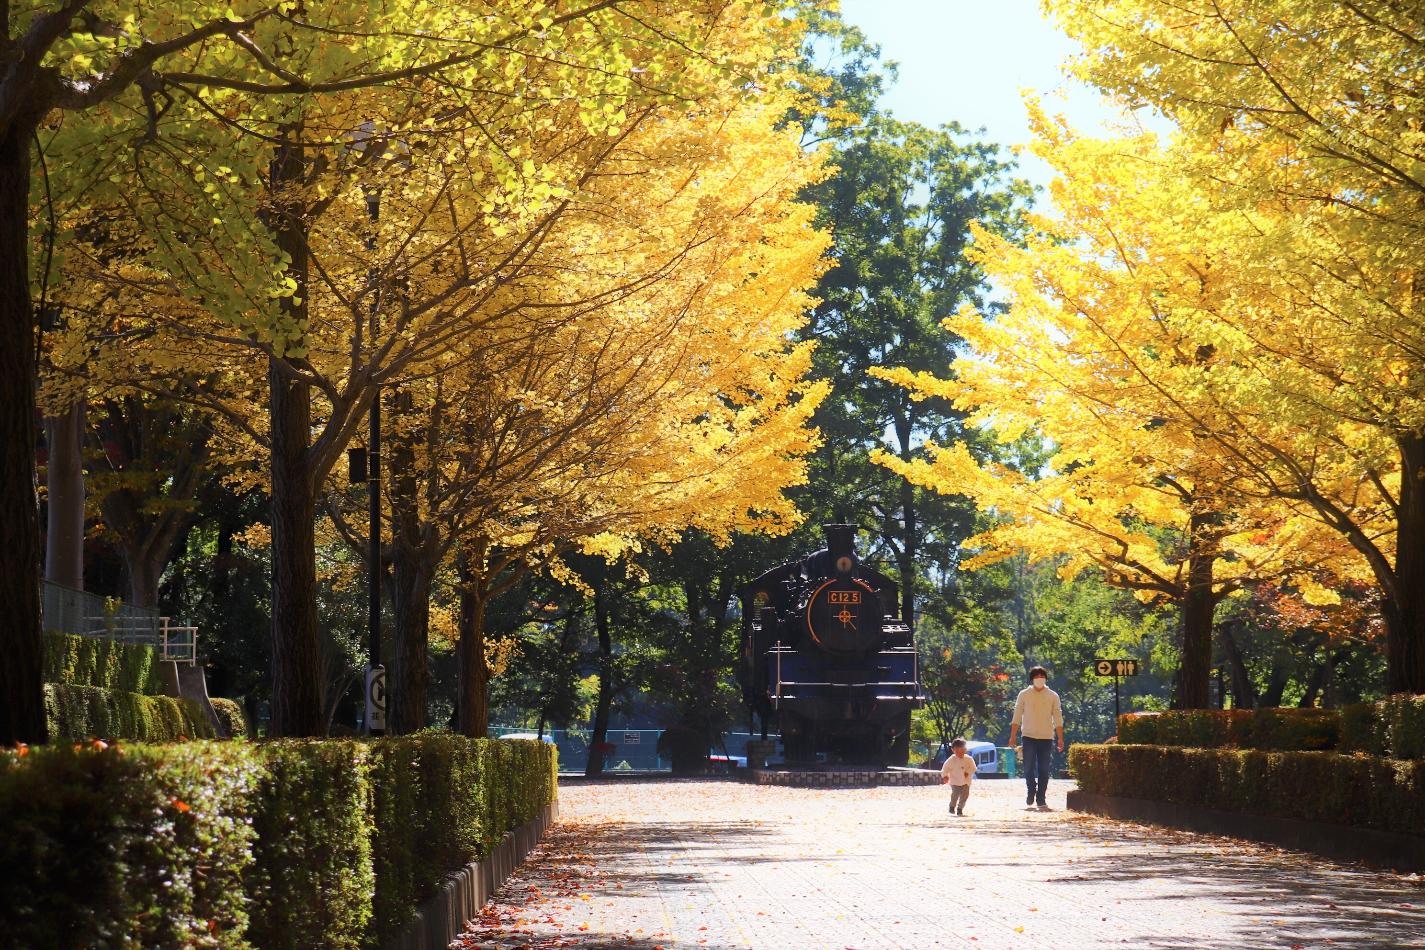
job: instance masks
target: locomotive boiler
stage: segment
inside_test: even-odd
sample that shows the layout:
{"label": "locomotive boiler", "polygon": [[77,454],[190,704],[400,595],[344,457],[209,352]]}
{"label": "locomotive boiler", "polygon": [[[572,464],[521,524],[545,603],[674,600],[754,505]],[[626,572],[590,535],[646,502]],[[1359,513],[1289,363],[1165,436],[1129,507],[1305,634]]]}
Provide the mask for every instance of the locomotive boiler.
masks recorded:
{"label": "locomotive boiler", "polygon": [[887,577],[861,563],[855,552],[855,526],[825,525],[826,548],[762,574],[738,589],[742,610],[742,634],[738,676],[746,704],[760,718],[764,739],[772,722],[780,729],[786,762],[796,765],[834,764],[907,765],[911,711],[924,703],[911,627],[899,614],[898,586]]}

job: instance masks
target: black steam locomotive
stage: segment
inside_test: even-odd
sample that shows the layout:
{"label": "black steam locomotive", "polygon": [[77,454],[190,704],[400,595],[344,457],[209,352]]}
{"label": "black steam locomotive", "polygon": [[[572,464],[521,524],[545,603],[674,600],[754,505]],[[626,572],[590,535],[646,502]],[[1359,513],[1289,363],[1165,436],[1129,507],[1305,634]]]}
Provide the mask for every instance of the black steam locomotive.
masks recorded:
{"label": "black steam locomotive", "polygon": [[855,526],[825,525],[827,548],[768,572],[738,588],[743,613],[739,681],[750,710],[760,716],[764,739],[771,720],[779,725],[786,762],[799,765],[830,764],[905,765],[908,760],[911,711],[924,703],[911,628],[899,615],[898,586],[888,578],[860,563],[855,552]]}

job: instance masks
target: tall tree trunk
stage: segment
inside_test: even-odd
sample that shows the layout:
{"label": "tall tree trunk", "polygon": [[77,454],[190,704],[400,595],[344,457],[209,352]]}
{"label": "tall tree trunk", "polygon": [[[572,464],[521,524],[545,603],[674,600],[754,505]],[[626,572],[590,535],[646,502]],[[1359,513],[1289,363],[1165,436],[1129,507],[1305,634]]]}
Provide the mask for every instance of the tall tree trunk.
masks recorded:
{"label": "tall tree trunk", "polygon": [[0,551],[4,552],[4,570],[0,570],[0,617],[5,618],[0,643],[0,744],[45,742],[47,736],[43,691],[40,585],[41,550],[36,484],[35,324],[30,295],[28,261],[28,230],[30,182],[30,139],[33,123],[16,120],[0,132]]}
{"label": "tall tree trunk", "polygon": [[310,386],[287,378],[273,359],[270,372],[272,581],[272,709],[271,732],[272,736],[311,736],[324,734],[323,667],[316,608],[315,537],[316,493],[308,453],[311,427]]}
{"label": "tall tree trunk", "polygon": [[1305,690],[1298,704],[1298,708],[1315,708],[1317,697],[1323,692],[1330,666],[1329,653],[1327,657],[1313,667],[1309,676]]}
{"label": "tall tree trunk", "polygon": [[1229,622],[1220,626],[1218,634],[1229,671],[1234,708],[1252,709],[1256,707],[1258,698],[1235,635],[1235,624]]}
{"label": "tall tree trunk", "polygon": [[604,757],[602,747],[607,741],[608,730],[613,692],[613,665],[611,637],[606,598],[602,584],[595,588],[594,600],[596,629],[599,647],[599,689],[596,703],[592,734],[585,771],[585,776],[597,776],[603,773]]}
{"label": "tall tree trunk", "polygon": [[[310,384],[295,377],[280,356],[269,359],[269,405],[271,452],[272,588],[272,736],[312,736],[326,733],[322,652],[316,609],[315,543],[316,479],[311,447],[312,417]],[[278,248],[289,257],[285,273],[296,284],[293,294],[282,299],[283,316],[294,326],[306,326],[308,315],[308,226],[299,190],[307,172],[302,127],[299,122],[282,130],[288,138],[278,146],[271,167],[269,185],[275,204],[268,220]]]}
{"label": "tall tree trunk", "polygon": [[1275,708],[1280,706],[1289,678],[1287,672],[1287,664],[1284,650],[1278,649],[1275,653],[1266,689],[1261,693],[1258,700],[1259,708]]}
{"label": "tall tree trunk", "polygon": [[1180,673],[1172,706],[1177,709],[1206,709],[1210,707],[1210,691],[1213,617],[1217,600],[1212,589],[1215,545],[1210,535],[1213,530],[1214,514],[1195,514],[1191,516],[1189,526],[1188,579],[1182,605],[1182,639]]}
{"label": "tall tree trunk", "polygon": [[1396,545],[1395,580],[1393,595],[1386,597],[1383,607],[1387,630],[1387,693],[1425,694],[1425,435],[1414,433],[1397,439],[1401,460],[1401,476]]}
{"label": "tall tree trunk", "polygon": [[430,595],[433,575],[437,565],[428,563],[419,508],[417,466],[411,439],[396,433],[388,443],[391,447],[391,463],[386,472],[393,526],[392,535],[393,561],[394,660],[388,704],[390,730],[396,734],[408,733],[425,727],[429,677],[428,658]]}
{"label": "tall tree trunk", "polygon": [[130,604],[139,607],[157,607],[159,581],[171,553],[171,545],[166,544],[161,547],[151,545],[121,544],[120,549],[124,562],[128,585],[127,597]]}
{"label": "tall tree trunk", "polygon": [[488,673],[484,635],[486,601],[481,590],[483,551],[461,553],[457,563],[460,581],[459,638],[457,657],[459,669],[457,711],[458,731],[465,736],[484,738],[488,733]]}
{"label": "tall tree trunk", "polygon": [[46,503],[47,522],[45,564],[45,580],[76,590],[83,590],[85,503],[85,486],[83,453],[85,405],[78,399],[65,412],[45,420],[45,428],[48,457],[46,469],[47,498]]}
{"label": "tall tree trunk", "polygon": [[404,734],[424,728],[426,724],[427,698],[429,678],[428,653],[431,575],[418,551],[398,543],[394,555],[394,597],[395,643],[392,691],[388,701],[389,730],[394,734]]}

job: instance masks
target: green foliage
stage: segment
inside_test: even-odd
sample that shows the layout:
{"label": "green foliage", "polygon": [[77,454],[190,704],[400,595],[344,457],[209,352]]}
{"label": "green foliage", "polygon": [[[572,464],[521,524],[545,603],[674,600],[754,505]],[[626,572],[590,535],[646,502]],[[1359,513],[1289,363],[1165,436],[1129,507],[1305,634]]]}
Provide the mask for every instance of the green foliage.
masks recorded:
{"label": "green foliage", "polygon": [[1416,835],[1425,827],[1425,761],[1410,761],[1322,752],[1273,752],[1226,749],[1209,750],[1137,745],[1075,745],[1070,752],[1070,768],[1082,790],[1096,794],[1169,802],[1246,813],[1372,828]]}
{"label": "green foliage", "polygon": [[1386,733],[1381,718],[1381,703],[1357,703],[1344,706],[1339,710],[1341,722],[1340,731],[1340,751],[1348,753],[1358,752],[1381,757],[1387,753]]}
{"label": "green foliage", "polygon": [[1377,704],[1380,709],[1380,717],[1385,733],[1385,745],[1390,756],[1405,759],[1425,759],[1425,695],[1395,695]]}
{"label": "green foliage", "polygon": [[221,698],[214,698],[210,701],[219,721],[223,725],[228,737],[236,739],[252,737],[252,731],[243,708],[241,704],[231,699]]}
{"label": "green foliage", "polygon": [[1337,710],[1281,708],[1218,710],[1188,710],[1142,714],[1126,714],[1120,717],[1118,737],[1119,744],[1175,746],[1202,748],[1246,748],[1277,751],[1324,750],[1331,749],[1404,759],[1425,759],[1425,696],[1399,695],[1376,703],[1348,705]]}
{"label": "green foliage", "polygon": [[449,733],[428,732],[371,744],[371,760],[375,822],[373,850],[380,857],[376,862],[373,932],[382,940],[405,923],[415,906],[431,896],[444,874],[479,857],[485,841],[485,816],[480,767],[481,746]]}
{"label": "green foliage", "polygon": [[404,923],[447,873],[487,852],[510,829],[532,818],[555,797],[556,753],[547,743],[471,739],[439,732],[367,743],[328,740],[106,747],[100,742],[0,752],[0,947],[358,947],[381,944]]}
{"label": "green foliage", "polygon": [[153,696],[96,687],[46,683],[45,688],[45,706],[50,737],[58,739],[84,739],[93,738],[142,742],[169,742],[185,739],[214,738],[213,729],[205,714],[194,701],[165,696]]}
{"label": "green foliage", "polygon": [[1181,710],[1141,714],[1126,714],[1120,717],[1119,740],[1121,744],[1174,746],[1200,748],[1248,748],[1279,751],[1321,750],[1335,748],[1339,739],[1339,715],[1333,710],[1283,708],[1203,710]]}
{"label": "green foliage", "polygon": [[1339,741],[1339,714],[1334,710],[1310,709],[1267,708],[1255,710],[1251,719],[1248,747],[1266,750],[1324,750],[1337,748]]}
{"label": "green foliage", "polygon": [[255,797],[253,823],[256,839],[244,886],[252,902],[249,938],[263,948],[299,950],[316,944],[334,948],[360,948],[371,916],[374,881],[370,820],[372,793],[366,746],[346,740],[294,740],[268,743],[262,746],[266,768]]}
{"label": "green foliage", "polygon": [[163,690],[158,675],[159,654],[153,647],[139,644],[127,644],[106,638],[90,637],[47,630],[44,635],[44,682],[104,688],[155,696]]}
{"label": "green foliage", "polygon": [[150,748],[58,745],[40,749],[0,752],[0,810],[5,830],[0,836],[0,947],[65,947],[98,946],[134,948],[241,947],[248,917],[242,882],[253,832],[247,821],[250,798],[261,770],[257,754],[247,747],[196,743]]}

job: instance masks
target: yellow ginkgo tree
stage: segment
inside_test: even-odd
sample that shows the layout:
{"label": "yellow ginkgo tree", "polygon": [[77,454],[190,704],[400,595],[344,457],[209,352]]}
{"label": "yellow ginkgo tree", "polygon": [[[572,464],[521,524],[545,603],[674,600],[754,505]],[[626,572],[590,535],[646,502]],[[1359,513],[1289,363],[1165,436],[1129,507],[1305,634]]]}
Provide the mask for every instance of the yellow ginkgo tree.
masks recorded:
{"label": "yellow ginkgo tree", "polygon": [[[787,345],[827,243],[795,196],[818,172],[820,157],[799,147],[797,128],[785,122],[798,92],[772,69],[799,26],[758,4],[720,7],[697,49],[678,47],[698,63],[668,88],[589,91],[574,81],[585,73],[527,64],[528,98],[435,86],[411,104],[388,92],[308,103],[301,122],[326,144],[297,163],[296,178],[249,189],[254,214],[289,258],[276,288],[255,279],[233,290],[259,308],[270,295],[293,334],[280,338],[235,327],[195,289],[189,272],[208,257],[219,274],[252,250],[244,245],[222,260],[222,229],[181,250],[162,213],[131,252],[116,258],[93,242],[78,245],[73,269],[84,271],[66,300],[96,328],[126,327],[98,367],[114,384],[178,396],[218,416],[234,451],[272,472],[274,581],[274,728],[281,733],[320,730],[320,677],[302,675],[317,663],[313,555],[315,508],[337,460],[357,432],[373,399],[384,398],[406,468],[385,480],[404,540],[414,515],[438,536],[422,548],[424,584],[452,551],[498,550],[518,564],[595,536],[625,538],[660,527],[782,524],[793,515],[779,491],[797,478],[815,392],[803,385],[806,351]],[[417,701],[424,659],[424,627],[412,643],[398,642],[396,687]],[[636,76],[667,72],[664,46],[652,41],[628,50]],[[602,34],[574,50],[599,63],[610,37]],[[483,692],[483,649],[467,651],[477,695]],[[428,489],[410,497],[410,470],[426,466]],[[403,573],[397,584],[401,605],[422,598]],[[486,572],[481,557],[461,561],[473,579]],[[241,193],[245,182],[228,177],[221,188]]]}
{"label": "yellow ginkgo tree", "polygon": [[947,397],[971,415],[969,420],[1010,442],[1031,428],[1047,440],[1051,453],[1045,470],[1025,472],[974,457],[964,444],[929,447],[929,457],[908,463],[884,456],[880,461],[922,485],[973,497],[994,523],[969,543],[980,550],[970,567],[1021,552],[1060,559],[1065,576],[1095,566],[1109,582],[1179,606],[1182,618],[1182,665],[1174,702],[1191,708],[1207,705],[1214,607],[1247,584],[1293,583],[1316,599],[1332,599],[1316,578],[1326,571],[1365,569],[1346,544],[1308,505],[1293,505],[1254,474],[1244,460],[1292,434],[1289,419],[1242,418],[1257,398],[1239,399],[1271,381],[1271,370],[1228,356],[1207,329],[1226,308],[1211,274],[1240,262],[1231,251],[1250,228],[1214,211],[1210,194],[1185,183],[1180,162],[1149,138],[1104,142],[1076,139],[1040,116],[1037,149],[1060,173],[1051,191],[1058,214],[1036,219],[1037,233],[1023,247],[980,232],[975,253],[1011,303],[1002,316],[963,312],[946,322],[968,345],[948,380],[886,368],[876,373],[909,386],[914,395]]}
{"label": "yellow ginkgo tree", "polygon": [[[1213,314],[1212,331],[1240,362],[1258,363],[1257,397],[1237,400],[1242,424],[1282,421],[1296,437],[1265,440],[1250,457],[1255,480],[1289,497],[1341,533],[1369,565],[1387,625],[1387,690],[1425,692],[1425,322],[1419,262],[1425,253],[1425,89],[1420,82],[1425,13],[1418,4],[1369,0],[1347,3],[1313,0],[1050,0],[1045,5],[1087,51],[1072,66],[1079,75],[1129,103],[1157,109],[1179,125],[1181,145],[1213,206],[1253,229],[1216,261],[1234,305]],[[1355,460],[1341,468],[1333,463],[1344,455]]]}

